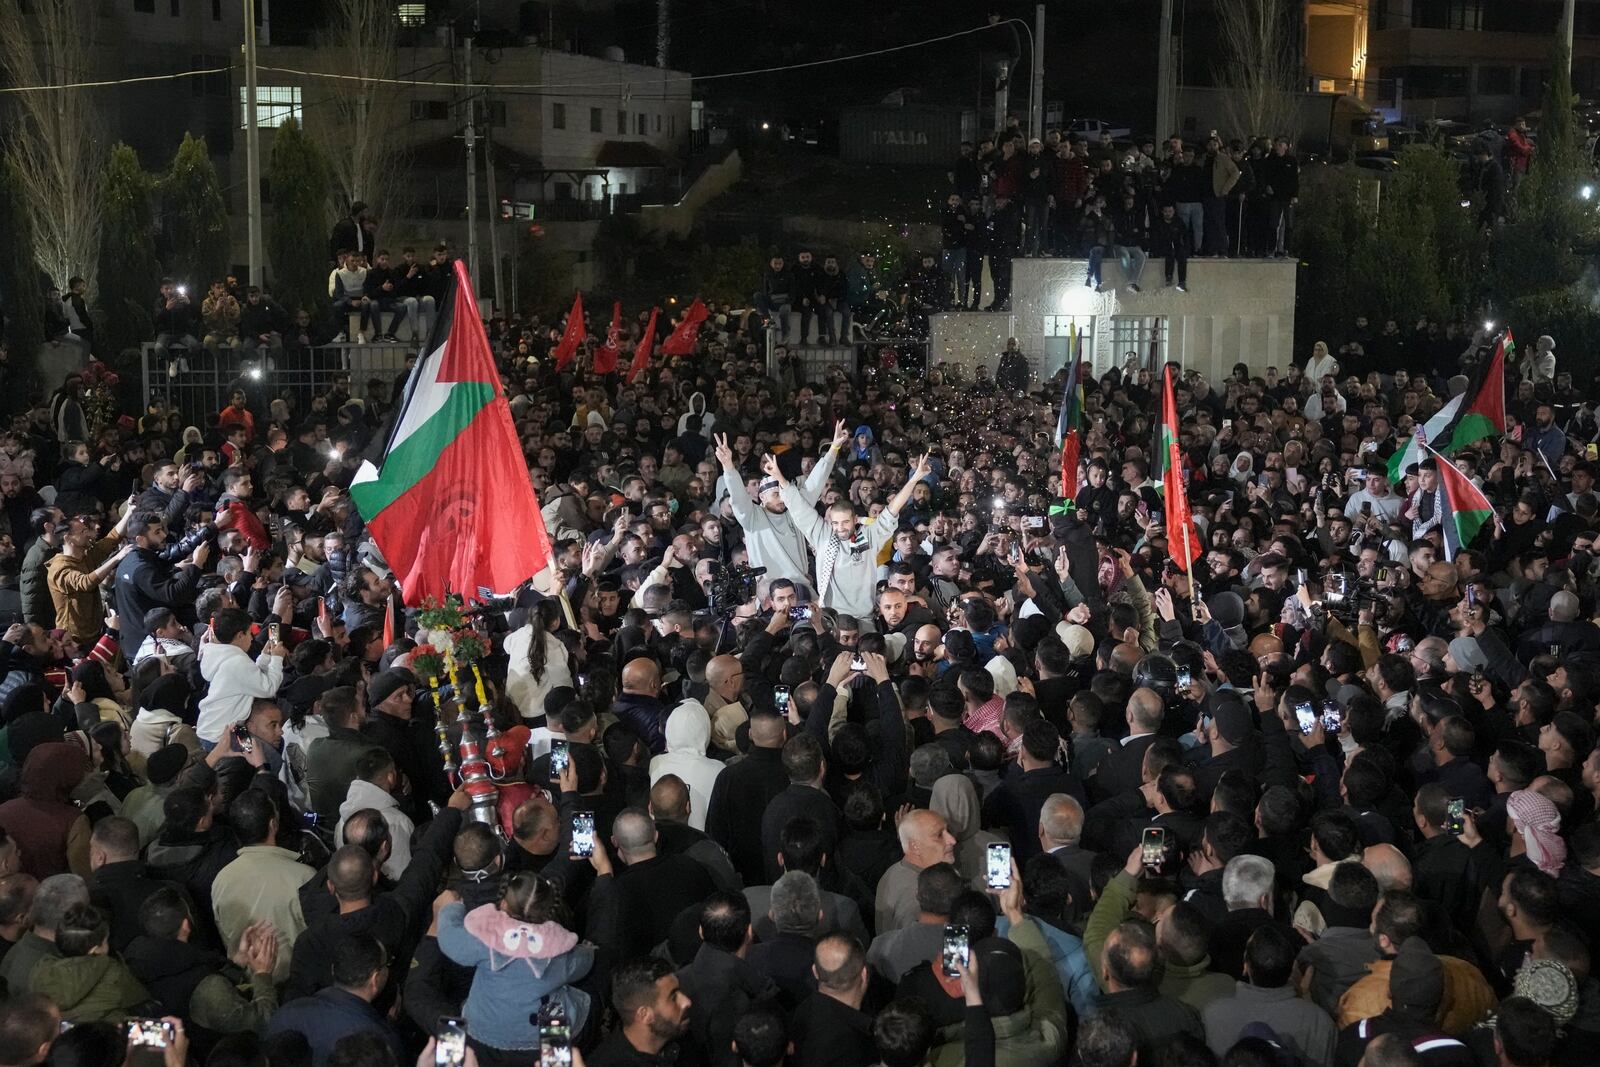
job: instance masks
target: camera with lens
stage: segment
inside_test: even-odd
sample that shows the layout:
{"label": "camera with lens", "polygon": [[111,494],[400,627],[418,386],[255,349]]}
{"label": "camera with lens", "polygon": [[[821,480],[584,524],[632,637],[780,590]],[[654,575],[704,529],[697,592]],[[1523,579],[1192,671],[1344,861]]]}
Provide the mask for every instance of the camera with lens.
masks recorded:
{"label": "camera with lens", "polygon": [[1380,595],[1374,580],[1344,571],[1334,571],[1325,576],[1321,604],[1328,613],[1344,622],[1355,619],[1364,603],[1382,604],[1385,598]]}
{"label": "camera with lens", "polygon": [[748,602],[756,596],[757,580],[767,569],[759,567],[731,567],[717,564],[709,585],[709,597],[711,610],[719,616],[730,617],[739,605]]}

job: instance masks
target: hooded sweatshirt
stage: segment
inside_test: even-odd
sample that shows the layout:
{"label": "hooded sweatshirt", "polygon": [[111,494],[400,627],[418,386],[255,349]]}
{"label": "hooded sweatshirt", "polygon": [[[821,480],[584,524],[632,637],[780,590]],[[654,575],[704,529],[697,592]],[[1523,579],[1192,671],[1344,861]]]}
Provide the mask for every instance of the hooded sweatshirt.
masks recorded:
{"label": "hooded sweatshirt", "polygon": [[691,395],[686,413],[680,417],[677,426],[677,432],[679,436],[691,433],[700,436],[709,438],[716,423],[715,416],[707,412],[705,396],[698,391]]}
{"label": "hooded sweatshirt", "polygon": [[68,798],[88,772],[88,760],[82,748],[69,742],[54,741],[34,746],[22,768],[20,797],[0,805],[0,828],[20,844],[23,870],[41,880],[54,874],[72,872],[87,877],[90,872],[88,859],[90,827],[88,819]]}
{"label": "hooded sweatshirt", "polygon": [[63,1020],[74,1023],[101,1021],[121,1022],[152,1000],[149,994],[121,961],[109,955],[88,955],[44,960],[35,968],[31,981],[32,991],[48,996],[59,1007]]}
{"label": "hooded sweatshirt", "polygon": [[375,809],[382,815],[390,832],[391,854],[382,867],[382,875],[397,883],[411,860],[411,841],[414,830],[414,823],[400,808],[395,798],[387,791],[374,784],[358,778],[351,782],[346,798],[339,807],[339,821],[336,829],[335,844],[339,848],[345,844],[344,825],[350,816],[363,809]]}
{"label": "hooded sweatshirt", "polygon": [[594,962],[594,947],[580,943],[577,935],[556,923],[529,924],[500,911],[496,904],[484,904],[467,913],[464,903],[454,902],[441,909],[438,920],[438,948],[455,963],[475,968],[471,990],[462,1009],[471,1038],[502,1050],[538,1050],[540,1029],[534,1021],[548,1000],[562,1006],[573,1034],[583,1031],[590,1007],[590,996],[572,984],[588,974]]}
{"label": "hooded sweatshirt", "polygon": [[651,787],[664,775],[673,774],[680,778],[689,789],[691,808],[688,824],[695,829],[704,831],[712,791],[717,777],[724,768],[724,764],[706,756],[711,734],[711,720],[708,711],[700,701],[690,698],[680,703],[668,717],[665,729],[666,753],[652,758],[649,769]]}
{"label": "hooded sweatshirt", "polygon": [[209,692],[200,702],[196,732],[201,740],[213,744],[219,741],[224,730],[248,717],[253,699],[274,697],[282,681],[283,661],[279,656],[264,654],[253,663],[246,652],[231,644],[210,643],[202,646],[200,657],[200,674],[209,684]]}
{"label": "hooded sweatshirt", "polygon": [[[766,568],[766,579],[785,578],[810,585],[810,571],[807,541],[789,512],[774,514],[750,497],[739,480],[730,478],[725,471],[719,480],[719,494],[726,491],[731,509],[744,534],[750,566]],[[827,485],[835,464],[837,451],[829,447],[803,481],[794,484],[806,507],[810,507]]]}
{"label": "hooded sweatshirt", "polygon": [[954,851],[957,870],[968,880],[982,879],[986,873],[986,848],[989,843],[1003,841],[1001,837],[981,829],[981,810],[975,786],[964,774],[952,773],[937,780],[932,789],[930,809],[943,817],[956,843]]}

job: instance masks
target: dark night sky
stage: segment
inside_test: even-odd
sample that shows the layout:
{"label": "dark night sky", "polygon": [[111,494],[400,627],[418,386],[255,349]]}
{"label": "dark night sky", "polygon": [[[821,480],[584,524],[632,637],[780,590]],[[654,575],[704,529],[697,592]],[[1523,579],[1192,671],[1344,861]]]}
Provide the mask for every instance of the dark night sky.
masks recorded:
{"label": "dark night sky", "polygon": [[[1034,4],[1023,0],[753,0],[674,0],[672,66],[702,75],[824,58],[900,44],[981,24],[990,13],[1033,21]],[[883,57],[794,72],[706,83],[696,91],[715,107],[758,111],[801,126],[836,117],[841,106],[873,102],[897,88],[922,101],[976,106],[981,52],[1012,47],[1008,29],[997,30]],[[1064,100],[1068,116],[1093,115],[1146,127],[1154,107],[1154,41],[1158,22],[1159,0],[1116,0],[1112,4],[1054,0],[1047,4],[1046,99]],[[629,60],[652,63],[655,51],[655,0],[621,0],[606,14],[584,14],[557,0],[556,23],[586,53],[610,44],[622,45]],[[304,35],[328,6],[316,0],[273,0],[274,36],[283,43]],[[523,3],[524,32],[542,33],[549,23],[546,3]],[[1017,68],[1017,83],[1025,102],[1028,66],[1026,58]],[[430,4],[435,11],[468,10],[468,2]]]}

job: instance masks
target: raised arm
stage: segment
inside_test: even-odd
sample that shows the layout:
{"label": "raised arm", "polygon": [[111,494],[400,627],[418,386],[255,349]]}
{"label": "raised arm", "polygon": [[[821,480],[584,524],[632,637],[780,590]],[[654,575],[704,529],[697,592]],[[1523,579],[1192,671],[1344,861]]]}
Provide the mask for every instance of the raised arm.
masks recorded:
{"label": "raised arm", "polygon": [[888,511],[898,518],[901,513],[910,500],[915,485],[931,473],[931,467],[927,455],[917,457],[915,461],[909,478],[906,483],[889,503]]}
{"label": "raised arm", "polygon": [[780,493],[797,528],[814,550],[819,551],[827,542],[829,531],[827,524],[816,513],[814,503],[806,499],[799,489],[783,475],[774,457],[770,453],[763,456],[762,463],[763,472],[779,481]]}
{"label": "raised arm", "polygon": [[835,429],[835,433],[828,451],[822,455],[811,471],[805,478],[801,487],[806,497],[815,502],[827,485],[843,447],[850,441],[850,435],[843,420],[837,420]]}
{"label": "raised arm", "polygon": [[737,467],[726,434],[714,435],[715,453],[727,483],[728,497],[735,519],[741,527],[748,531],[759,517],[759,509],[744,488],[744,477]]}

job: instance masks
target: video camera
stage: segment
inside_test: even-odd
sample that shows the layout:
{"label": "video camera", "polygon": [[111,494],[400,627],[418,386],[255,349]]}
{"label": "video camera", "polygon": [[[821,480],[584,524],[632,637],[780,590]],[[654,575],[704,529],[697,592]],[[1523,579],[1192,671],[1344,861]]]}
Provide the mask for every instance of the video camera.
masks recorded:
{"label": "video camera", "polygon": [[765,567],[729,567],[723,564],[714,564],[714,571],[709,586],[709,607],[714,614],[724,618],[730,618],[738,606],[755,598],[758,578],[767,572]]}
{"label": "video camera", "polygon": [[1335,571],[1325,575],[1322,604],[1327,613],[1347,623],[1355,619],[1364,603],[1383,605],[1387,600],[1379,591],[1374,580],[1347,572]]}

